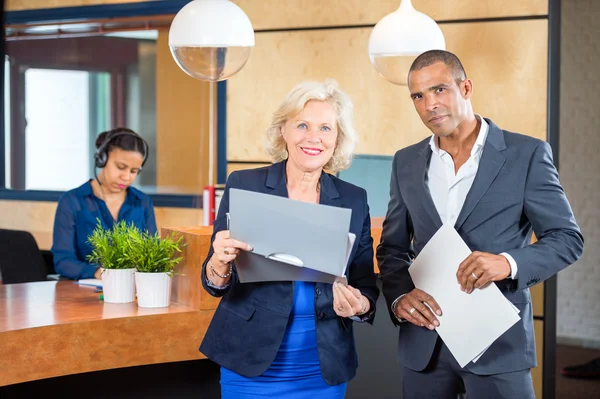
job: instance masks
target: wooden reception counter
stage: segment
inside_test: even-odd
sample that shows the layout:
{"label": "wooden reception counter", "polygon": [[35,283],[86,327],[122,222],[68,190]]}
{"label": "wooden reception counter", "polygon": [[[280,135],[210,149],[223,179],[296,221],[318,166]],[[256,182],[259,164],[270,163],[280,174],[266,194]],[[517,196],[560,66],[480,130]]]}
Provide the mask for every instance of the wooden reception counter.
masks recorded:
{"label": "wooden reception counter", "polygon": [[0,386],[52,377],[115,368],[202,358],[197,349],[212,315],[211,311],[201,311],[175,303],[167,308],[149,309],[139,308],[136,303],[122,304],[103,303],[92,287],[81,287],[70,281],[30,283],[0,286]]}
{"label": "wooden reception counter", "polygon": [[[71,281],[54,281],[7,285],[0,285],[0,386],[52,377],[125,367],[199,359],[205,357],[197,350],[219,301],[204,292],[200,283],[201,262],[208,250],[212,228],[174,229],[180,231],[187,245],[184,249],[184,259],[176,271],[181,274],[173,277],[172,302],[169,307],[152,309],[138,307],[137,303],[119,304],[104,303],[92,287],[80,286]],[[163,229],[163,234],[168,233],[173,229]]]}

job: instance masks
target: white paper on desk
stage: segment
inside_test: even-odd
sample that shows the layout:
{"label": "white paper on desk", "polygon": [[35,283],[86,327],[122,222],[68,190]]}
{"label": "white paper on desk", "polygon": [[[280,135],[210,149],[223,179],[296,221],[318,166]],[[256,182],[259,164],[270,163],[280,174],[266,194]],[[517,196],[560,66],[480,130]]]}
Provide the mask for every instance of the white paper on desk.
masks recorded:
{"label": "white paper on desk", "polygon": [[103,283],[102,280],[101,280],[93,278],[89,279],[81,279],[76,282],[80,285],[92,286],[97,287],[103,287]]}
{"label": "white paper on desk", "polygon": [[442,309],[443,315],[438,317],[441,325],[435,329],[462,368],[483,353],[490,345],[520,319],[509,300],[505,298],[496,285],[492,283],[484,289],[478,289],[469,294],[462,292],[456,278],[456,272],[461,262],[472,253],[453,226],[444,224],[425,246],[409,269],[410,274],[415,286],[433,296]]}

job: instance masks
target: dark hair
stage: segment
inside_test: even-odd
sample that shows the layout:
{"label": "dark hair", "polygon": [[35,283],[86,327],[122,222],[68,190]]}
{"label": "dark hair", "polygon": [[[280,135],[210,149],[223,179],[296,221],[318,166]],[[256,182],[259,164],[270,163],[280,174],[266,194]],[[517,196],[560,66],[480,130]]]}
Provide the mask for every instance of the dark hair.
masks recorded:
{"label": "dark hair", "polygon": [[119,127],[114,129],[100,133],[97,138],[95,143],[97,150],[106,141],[116,134],[123,133],[131,133],[121,135],[112,140],[106,150],[107,154],[115,148],[127,151],[134,151],[140,153],[144,158],[146,155],[146,149],[142,138],[132,130],[124,127]]}
{"label": "dark hair", "polygon": [[458,57],[453,53],[443,50],[429,50],[419,55],[413,62],[409,71],[409,77],[411,72],[420,70],[439,62],[443,62],[451,72],[457,84],[467,78],[466,73],[462,64]]}

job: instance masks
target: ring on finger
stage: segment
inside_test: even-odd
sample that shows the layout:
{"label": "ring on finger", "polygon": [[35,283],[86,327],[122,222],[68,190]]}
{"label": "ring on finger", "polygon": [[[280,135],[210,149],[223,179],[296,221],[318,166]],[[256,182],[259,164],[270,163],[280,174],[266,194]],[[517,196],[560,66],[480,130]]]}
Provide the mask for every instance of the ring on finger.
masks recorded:
{"label": "ring on finger", "polygon": [[230,255],[231,254],[226,247],[225,249],[224,247],[224,254],[226,255]]}
{"label": "ring on finger", "polygon": [[479,278],[474,272],[470,275],[476,280],[480,279]]}
{"label": "ring on finger", "polygon": [[414,307],[412,308],[407,312],[411,315],[417,310],[414,308]]}

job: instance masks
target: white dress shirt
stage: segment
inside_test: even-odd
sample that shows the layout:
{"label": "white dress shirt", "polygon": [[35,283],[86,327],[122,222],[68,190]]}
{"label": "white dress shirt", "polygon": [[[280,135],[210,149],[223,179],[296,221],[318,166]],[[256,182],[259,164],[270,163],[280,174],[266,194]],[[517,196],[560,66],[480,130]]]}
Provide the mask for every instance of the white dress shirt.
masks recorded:
{"label": "white dress shirt", "polygon": [[[451,155],[439,147],[439,139],[433,134],[431,138],[430,145],[433,152],[426,175],[426,183],[435,206],[441,220],[445,224],[455,224],[464,204],[467,194],[471,188],[477,172],[489,129],[488,123],[480,116],[475,115],[480,123],[480,129],[468,159],[455,174],[455,164]],[[515,279],[518,267],[515,261],[508,253],[502,253],[507,259],[511,268],[511,278]]]}

